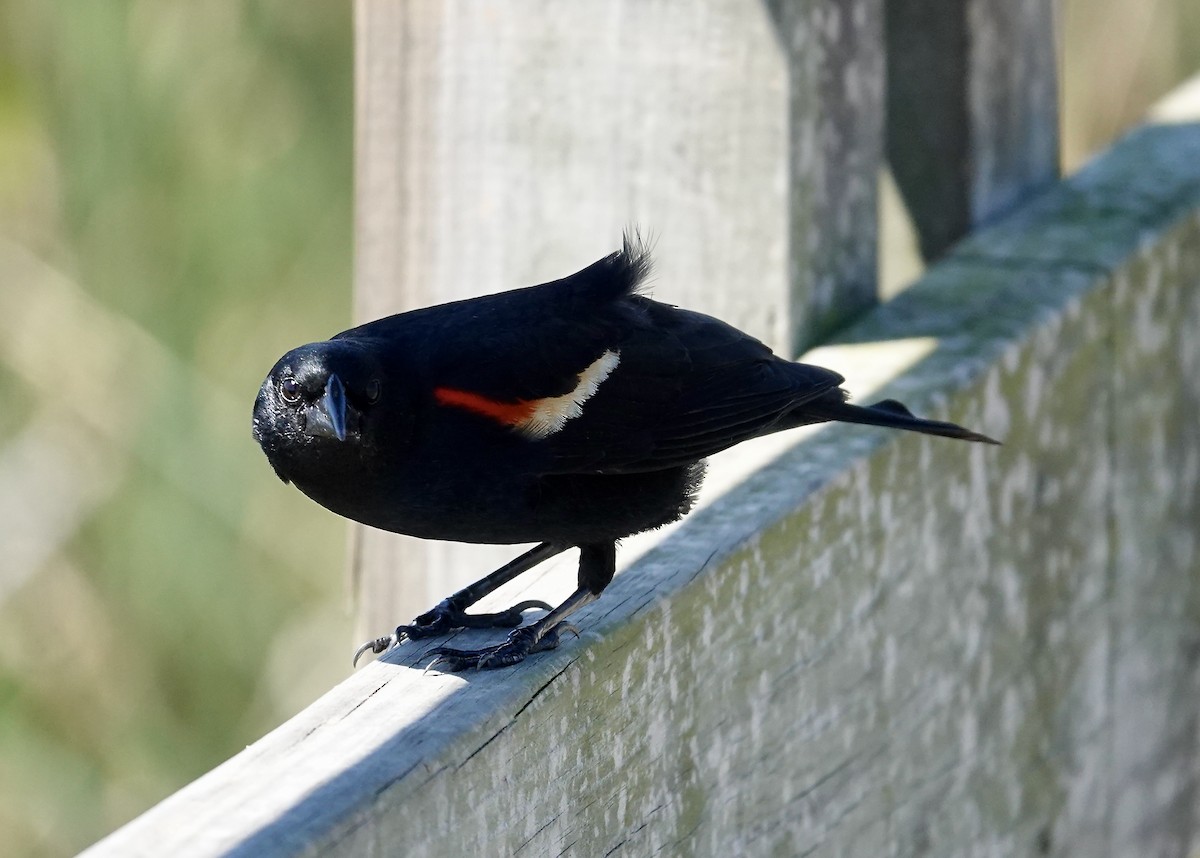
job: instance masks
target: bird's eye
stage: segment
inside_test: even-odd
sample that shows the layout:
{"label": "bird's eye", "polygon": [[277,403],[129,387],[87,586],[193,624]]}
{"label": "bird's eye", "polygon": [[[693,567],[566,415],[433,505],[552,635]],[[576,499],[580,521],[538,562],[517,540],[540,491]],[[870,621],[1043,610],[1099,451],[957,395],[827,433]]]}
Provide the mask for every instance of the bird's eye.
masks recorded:
{"label": "bird's eye", "polygon": [[372,379],[367,384],[365,390],[366,399],[369,404],[373,404],[378,401],[381,393],[381,385],[379,379]]}
{"label": "bird's eye", "polygon": [[284,401],[290,404],[295,404],[300,400],[301,394],[301,385],[292,376],[286,376],[282,381],[280,387],[282,397]]}

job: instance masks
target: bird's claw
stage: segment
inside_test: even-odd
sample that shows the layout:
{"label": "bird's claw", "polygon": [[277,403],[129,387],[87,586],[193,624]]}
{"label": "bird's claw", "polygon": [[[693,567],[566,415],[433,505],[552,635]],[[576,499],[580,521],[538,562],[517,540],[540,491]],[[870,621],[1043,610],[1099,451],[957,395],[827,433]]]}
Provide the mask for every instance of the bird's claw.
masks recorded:
{"label": "bird's claw", "polygon": [[358,661],[365,652],[369,650],[376,654],[379,654],[400,644],[401,640],[396,633],[387,636],[381,637],[368,641],[363,644],[355,651],[352,662],[352,667],[356,667]]}
{"label": "bird's claw", "polygon": [[401,640],[414,640],[439,634],[460,628],[515,628],[524,621],[523,612],[535,608],[550,612],[553,606],[541,600],[526,600],[502,612],[483,614],[469,614],[449,600],[445,600],[432,610],[416,618],[412,624],[397,627],[396,634]]}
{"label": "bird's claw", "polygon": [[415,618],[411,624],[398,626],[392,634],[363,643],[354,654],[353,667],[368,649],[377,655],[398,646],[407,641],[434,636],[460,628],[515,628],[524,621],[523,612],[535,608],[549,612],[553,607],[542,600],[527,600],[519,603],[502,612],[487,614],[468,614],[447,598],[429,611]]}
{"label": "bird's claw", "polygon": [[425,673],[443,664],[450,673],[471,669],[491,669],[510,666],[524,660],[529,654],[557,648],[561,642],[563,634],[569,632],[578,638],[581,632],[573,623],[560,622],[539,636],[532,625],[517,629],[510,634],[504,643],[476,650],[462,650],[443,646],[431,649],[425,655],[435,657],[425,668]]}

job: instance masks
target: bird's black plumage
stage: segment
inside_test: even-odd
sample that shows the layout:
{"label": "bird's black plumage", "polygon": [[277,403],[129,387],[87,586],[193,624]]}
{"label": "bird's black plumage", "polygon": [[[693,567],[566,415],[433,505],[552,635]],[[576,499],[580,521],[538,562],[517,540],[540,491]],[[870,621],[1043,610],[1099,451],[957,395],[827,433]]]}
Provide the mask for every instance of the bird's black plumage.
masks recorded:
{"label": "bird's black plumage", "polygon": [[892,400],[864,408],[846,403],[840,375],[828,369],[783,360],[754,338],[712,317],[657,302],[637,292],[650,267],[647,249],[627,237],[623,249],[569,277],[542,285],[421,309],[372,322],[289,352],[275,365],[259,392],[254,411],[254,434],[278,475],[332,511],[371,526],[425,538],[480,543],[543,543],[538,549],[443,602],[438,608],[366,646],[377,650],[461,625],[517,625],[521,611],[481,616],[464,613],[476,599],[553,553],[580,546],[580,591],[541,620],[513,632],[506,644],[481,651],[435,650],[450,667],[506,665],[556,643],[566,616],[598,594],[612,577],[616,539],[674,521],[690,509],[708,456],[752,437],[823,420],[866,423],[990,443],[990,439],[953,424],[922,420]]}

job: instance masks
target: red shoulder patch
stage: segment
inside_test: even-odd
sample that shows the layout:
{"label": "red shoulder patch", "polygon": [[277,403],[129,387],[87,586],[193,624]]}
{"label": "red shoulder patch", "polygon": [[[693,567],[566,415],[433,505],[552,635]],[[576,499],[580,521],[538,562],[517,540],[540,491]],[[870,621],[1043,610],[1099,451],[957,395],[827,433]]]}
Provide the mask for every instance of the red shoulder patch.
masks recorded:
{"label": "red shoulder patch", "polygon": [[511,427],[534,439],[544,438],[562,429],[569,420],[579,417],[583,412],[583,404],[594,395],[600,385],[618,366],[620,358],[619,352],[609,349],[576,376],[576,386],[566,394],[532,400],[519,400],[510,403],[500,402],[471,392],[448,388],[435,388],[434,397],[441,404],[469,410]]}
{"label": "red shoulder patch", "polygon": [[538,400],[521,400],[511,403],[499,402],[470,392],[448,388],[436,388],[434,392],[435,399],[441,404],[462,408],[483,415],[507,426],[519,426],[529,419],[537,409]]}

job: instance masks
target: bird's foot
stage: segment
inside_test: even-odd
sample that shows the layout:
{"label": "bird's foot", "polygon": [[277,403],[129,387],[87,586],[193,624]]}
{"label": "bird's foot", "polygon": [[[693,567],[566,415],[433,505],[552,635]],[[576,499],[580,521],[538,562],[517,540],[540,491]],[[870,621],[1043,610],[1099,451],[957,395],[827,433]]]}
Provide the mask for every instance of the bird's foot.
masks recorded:
{"label": "bird's foot", "polygon": [[448,647],[437,647],[425,653],[436,657],[427,667],[426,671],[436,668],[454,672],[470,669],[491,669],[509,666],[521,662],[529,654],[557,648],[566,632],[579,636],[579,629],[569,622],[560,622],[539,634],[536,624],[517,629],[510,634],[503,644],[476,650],[461,650]]}
{"label": "bird's foot", "polygon": [[411,624],[398,626],[392,634],[368,641],[358,648],[353,659],[354,666],[365,652],[369,651],[378,654],[396,647],[408,640],[415,640],[438,635],[460,628],[512,628],[520,625],[524,618],[523,612],[531,609],[552,610],[552,606],[539,600],[529,600],[521,602],[502,612],[485,614],[469,614],[449,599],[445,599],[429,611],[418,616]]}

